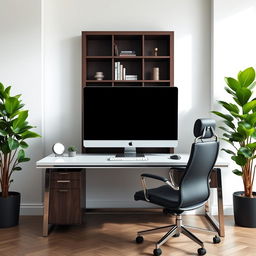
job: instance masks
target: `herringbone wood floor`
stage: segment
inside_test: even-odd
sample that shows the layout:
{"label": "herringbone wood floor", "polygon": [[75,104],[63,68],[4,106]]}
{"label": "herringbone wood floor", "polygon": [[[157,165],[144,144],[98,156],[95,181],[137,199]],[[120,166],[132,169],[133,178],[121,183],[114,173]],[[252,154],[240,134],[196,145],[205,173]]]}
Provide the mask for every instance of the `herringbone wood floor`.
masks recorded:
{"label": "herringbone wood floor", "polygon": [[[83,256],[128,256],[151,255],[154,248],[154,242],[158,240],[162,234],[147,235],[143,244],[136,244],[134,240],[136,236],[136,231],[167,224],[171,222],[170,217],[164,216],[160,214],[146,214],[88,214],[86,217],[86,224],[82,226],[64,227],[58,227],[46,238],[42,237],[42,217],[21,217],[19,226],[7,229],[0,229],[0,256]],[[196,234],[205,242],[205,246],[207,250],[207,255],[218,256],[256,256],[256,229],[243,228],[234,226],[233,217],[225,217],[226,236],[220,244],[212,244],[212,235],[200,233]],[[162,246],[163,256],[197,255],[196,253],[198,246],[193,242],[182,235],[180,237],[169,240],[166,244]],[[184,223],[191,225],[205,227],[207,226],[203,216],[184,216]]]}

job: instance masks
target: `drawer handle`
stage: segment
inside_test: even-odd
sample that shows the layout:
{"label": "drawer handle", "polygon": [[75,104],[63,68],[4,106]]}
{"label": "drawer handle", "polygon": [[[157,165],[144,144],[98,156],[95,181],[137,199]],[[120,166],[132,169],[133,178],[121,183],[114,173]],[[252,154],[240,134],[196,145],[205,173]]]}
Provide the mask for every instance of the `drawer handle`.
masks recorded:
{"label": "drawer handle", "polygon": [[60,192],[68,192],[68,190],[67,190],[61,189],[63,190],[57,190]]}
{"label": "drawer handle", "polygon": [[70,180],[57,180],[57,183],[70,183]]}

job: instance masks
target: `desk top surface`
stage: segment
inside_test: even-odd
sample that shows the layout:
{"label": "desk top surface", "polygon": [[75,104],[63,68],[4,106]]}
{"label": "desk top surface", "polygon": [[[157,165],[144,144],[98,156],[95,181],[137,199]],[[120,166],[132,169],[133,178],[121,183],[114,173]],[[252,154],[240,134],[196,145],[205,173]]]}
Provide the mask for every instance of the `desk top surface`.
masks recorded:
{"label": "desk top surface", "polygon": [[[65,154],[62,156],[56,156],[52,154],[36,162],[37,168],[118,168],[135,167],[143,167],[147,168],[152,167],[164,167],[168,168],[178,166],[186,166],[187,162],[188,162],[189,154],[177,154],[181,156],[181,159],[177,160],[170,159],[170,154],[145,154],[148,160],[137,161],[133,161],[129,160],[125,161],[110,161],[109,158],[115,156],[114,154],[78,154],[74,157],[69,157]],[[214,167],[228,167],[228,162],[219,157]]]}

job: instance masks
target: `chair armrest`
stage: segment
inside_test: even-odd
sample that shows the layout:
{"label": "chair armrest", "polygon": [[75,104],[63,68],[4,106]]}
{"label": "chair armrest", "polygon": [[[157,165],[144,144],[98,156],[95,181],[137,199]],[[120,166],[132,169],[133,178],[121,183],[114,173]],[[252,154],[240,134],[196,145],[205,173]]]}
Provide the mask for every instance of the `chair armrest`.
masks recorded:
{"label": "chair armrest", "polygon": [[170,186],[171,188],[175,190],[179,190],[179,187],[176,186],[166,178],[164,177],[152,174],[148,174],[144,173],[145,174],[141,174],[141,181],[143,188],[144,194],[144,198],[145,196],[146,201],[150,201],[148,197],[147,190],[147,188],[145,178],[150,178],[158,180],[163,182]]}
{"label": "chair armrest", "polygon": [[145,177],[154,179],[165,182],[169,180],[168,179],[164,177],[152,174],[148,174],[144,173],[145,174],[141,174],[141,177]]}

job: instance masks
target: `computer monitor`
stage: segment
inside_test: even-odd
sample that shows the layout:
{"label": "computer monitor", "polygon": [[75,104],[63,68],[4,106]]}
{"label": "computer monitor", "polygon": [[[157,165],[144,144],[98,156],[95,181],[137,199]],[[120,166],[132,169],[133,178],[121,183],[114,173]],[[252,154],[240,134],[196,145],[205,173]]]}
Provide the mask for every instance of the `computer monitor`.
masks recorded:
{"label": "computer monitor", "polygon": [[135,86],[103,87],[89,86],[84,88],[83,124],[84,128],[83,143],[84,147],[102,148],[106,147],[111,148],[125,148],[125,152],[135,153],[134,149],[141,147],[146,148],[155,147],[176,147],[178,142],[178,91],[177,87],[139,87]]}

